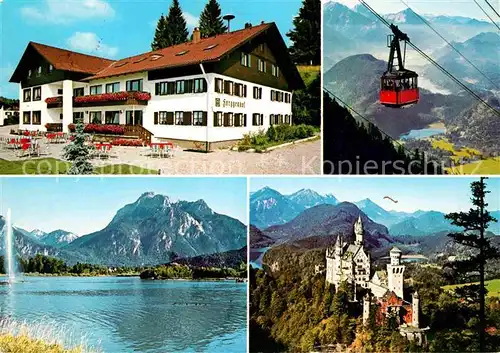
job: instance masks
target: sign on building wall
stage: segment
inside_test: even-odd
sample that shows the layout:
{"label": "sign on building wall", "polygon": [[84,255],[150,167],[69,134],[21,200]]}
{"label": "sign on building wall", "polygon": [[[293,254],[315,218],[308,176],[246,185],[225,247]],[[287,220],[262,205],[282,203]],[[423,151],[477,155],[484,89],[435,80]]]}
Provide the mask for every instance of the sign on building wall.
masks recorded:
{"label": "sign on building wall", "polygon": [[240,108],[245,109],[246,103],[244,102],[232,101],[224,99],[221,100],[220,98],[215,98],[215,106],[219,108]]}

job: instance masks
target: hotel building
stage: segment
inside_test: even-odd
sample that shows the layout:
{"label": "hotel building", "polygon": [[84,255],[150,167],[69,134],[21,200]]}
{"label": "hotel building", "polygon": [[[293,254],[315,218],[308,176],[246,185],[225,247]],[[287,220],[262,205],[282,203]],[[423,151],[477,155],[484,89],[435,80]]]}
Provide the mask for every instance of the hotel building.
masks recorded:
{"label": "hotel building", "polygon": [[244,29],[202,39],[199,30],[195,28],[190,42],[115,61],[30,42],[9,82],[19,83],[20,105],[20,128],[30,130],[55,130],[67,132],[69,125],[76,122],[124,125],[125,135],[136,136],[149,141],[171,141],[185,147],[201,144],[210,149],[239,140],[245,134],[267,128],[272,125],[293,123],[292,110],[293,91],[305,87],[302,79],[290,57],[283,39],[274,23],[263,23],[257,26],[246,25]]}

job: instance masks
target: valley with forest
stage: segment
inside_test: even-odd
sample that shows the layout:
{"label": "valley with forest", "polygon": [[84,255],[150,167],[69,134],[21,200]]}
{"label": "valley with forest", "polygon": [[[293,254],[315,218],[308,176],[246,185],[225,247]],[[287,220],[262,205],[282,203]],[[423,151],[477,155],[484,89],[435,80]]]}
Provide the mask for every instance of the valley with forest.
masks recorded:
{"label": "valley with forest", "polygon": [[[317,192],[310,185],[293,193],[282,193],[271,187],[264,187],[251,192],[250,261],[250,332],[251,352],[295,351],[402,352],[435,352],[478,351],[480,343],[477,332],[479,323],[479,276],[477,265],[478,250],[451,236],[464,230],[453,221],[454,213],[428,209],[412,211],[388,210],[386,200],[366,199],[343,201],[334,190],[348,187],[332,182],[331,192]],[[325,281],[328,263],[328,249],[335,249],[339,240],[349,243],[355,241],[353,228],[358,221],[363,225],[365,251],[370,254],[371,264],[370,276],[374,275],[382,281],[387,280],[386,269],[392,249],[399,249],[404,272],[403,302],[411,302],[413,293],[418,292],[420,302],[419,327],[425,334],[425,342],[420,344],[400,334],[404,327],[396,316],[382,315],[383,301],[372,307],[369,321],[363,319],[363,302],[366,294],[374,295],[366,288],[346,281],[336,286]],[[500,280],[500,244],[500,209],[497,201],[488,209],[490,220],[483,236],[497,255],[489,257],[485,265],[485,346],[487,350],[497,347],[500,341],[500,294],[498,284]],[[498,199],[498,180],[487,183],[489,191]],[[374,179],[357,182],[364,190]],[[395,186],[393,193],[403,195],[404,191]],[[423,198],[429,197],[429,191],[419,190]]]}
{"label": "valley with forest", "polygon": [[[397,149],[400,145],[407,150],[425,154],[429,160],[438,160],[447,174],[496,174],[500,171],[499,120],[500,102],[500,66],[497,54],[500,50],[500,37],[492,23],[468,18],[445,16],[434,17],[418,14],[410,8],[397,13],[383,15],[385,20],[396,25],[409,36],[411,41],[471,90],[476,96],[467,92],[432,64],[408,46],[406,56],[406,67],[419,75],[420,99],[418,103],[401,109],[388,108],[379,103],[380,78],[387,69],[388,52],[386,38],[390,30],[360,3],[352,9],[336,1],[324,3],[324,88],[328,95],[350,110],[353,118],[361,124],[373,123],[392,140]],[[451,47],[430,29],[436,30],[451,43]],[[325,116],[325,125],[328,119],[341,123],[336,116]],[[325,148],[334,141],[325,134]],[[459,55],[455,50],[472,62],[473,67]]]}

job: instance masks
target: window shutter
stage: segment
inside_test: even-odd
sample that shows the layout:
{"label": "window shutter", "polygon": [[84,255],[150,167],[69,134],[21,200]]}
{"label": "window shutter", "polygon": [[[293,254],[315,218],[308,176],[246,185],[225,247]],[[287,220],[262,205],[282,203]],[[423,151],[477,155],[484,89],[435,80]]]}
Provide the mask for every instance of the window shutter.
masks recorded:
{"label": "window shutter", "polygon": [[202,126],[207,126],[207,112],[202,112]]}
{"label": "window shutter", "polygon": [[263,124],[264,115],[262,113],[260,116],[260,124],[258,124],[262,126]]}
{"label": "window shutter", "polygon": [[274,118],[274,115],[272,114],[270,114],[270,125],[273,125],[274,124],[274,120],[273,122]]}
{"label": "window shutter", "polygon": [[246,99],[247,95],[247,85],[245,85],[243,86],[244,90],[244,96]]}
{"label": "window shutter", "polygon": [[167,112],[166,115],[166,120],[168,125],[174,125],[174,112]]}
{"label": "window shutter", "polygon": [[246,127],[247,125],[247,114],[244,114],[243,117],[243,124],[242,126]]}
{"label": "window shutter", "polygon": [[213,115],[213,120],[214,118],[213,123],[214,127],[220,126],[218,125],[217,112],[214,112]]}
{"label": "window shutter", "polygon": [[203,92],[207,92],[208,88],[208,85],[206,79],[203,78],[202,81],[202,86],[203,84],[202,91]]}
{"label": "window shutter", "polygon": [[262,99],[262,88],[259,88],[259,99]]}
{"label": "window shutter", "polygon": [[254,126],[258,125],[256,123],[256,120],[257,114],[253,114],[252,119],[252,125]]}
{"label": "window shutter", "polygon": [[184,112],[183,115],[183,125],[192,125],[192,112]]}
{"label": "window shutter", "polygon": [[154,124],[157,125],[158,125],[158,112],[154,112]]}
{"label": "window shutter", "polygon": [[223,126],[229,126],[229,113],[224,113],[223,116]]}
{"label": "window shutter", "polygon": [[233,115],[234,119],[234,126],[238,127],[240,126],[241,118],[241,114],[235,114]]}
{"label": "window shutter", "polygon": [[155,95],[159,95],[159,93],[160,83],[156,83],[155,86]]}

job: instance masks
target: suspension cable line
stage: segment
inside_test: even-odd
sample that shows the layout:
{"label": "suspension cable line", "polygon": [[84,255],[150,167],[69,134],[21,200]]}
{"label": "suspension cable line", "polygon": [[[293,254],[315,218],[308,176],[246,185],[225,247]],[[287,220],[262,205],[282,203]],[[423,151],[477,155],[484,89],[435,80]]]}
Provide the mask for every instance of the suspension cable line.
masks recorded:
{"label": "suspension cable line", "polygon": [[[431,57],[421,50],[414,44],[410,41],[408,41],[408,44],[430,62],[440,69],[444,73],[451,79],[455,82],[475,98],[489,108],[493,112],[500,117],[500,111],[496,109],[483,99],[477,94],[456,78],[449,72],[443,67],[434,60]],[[363,0],[357,0],[362,4],[369,10],[382,22],[391,29],[391,26],[388,21],[381,16],[369,5]]]}
{"label": "suspension cable line", "polygon": [[450,42],[439,33],[427,20],[414,11],[410,7],[405,0],[399,0],[406,6],[423,22],[443,40],[458,54],[464,59],[474,68],[486,79],[493,85],[498,88],[500,89],[500,86],[499,86],[485,74],[474,64],[467,58]]}
{"label": "suspension cable line", "polygon": [[[490,16],[480,5],[476,0],[473,1],[476,3],[476,4],[482,11],[498,29],[500,32],[500,27]],[[489,3],[488,4],[489,6]],[[496,14],[496,11],[495,12]],[[498,16],[498,13],[497,14]]]}

